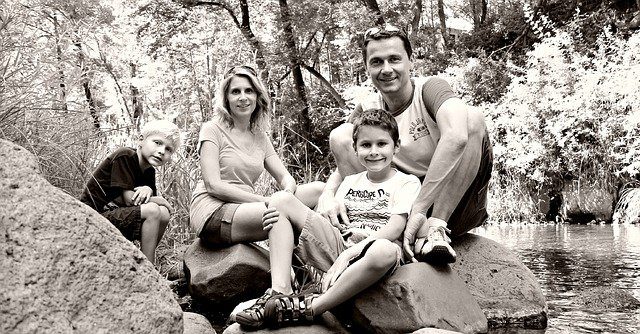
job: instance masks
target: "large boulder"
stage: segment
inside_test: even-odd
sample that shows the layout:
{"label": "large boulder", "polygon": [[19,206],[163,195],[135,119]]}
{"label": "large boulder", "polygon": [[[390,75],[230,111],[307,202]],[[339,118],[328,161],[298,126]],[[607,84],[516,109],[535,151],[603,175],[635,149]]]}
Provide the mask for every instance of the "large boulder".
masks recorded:
{"label": "large boulder", "polygon": [[242,334],[246,333],[257,334],[263,334],[267,333],[272,334],[296,334],[300,333],[309,334],[348,334],[350,332],[342,326],[335,316],[328,312],[324,312],[319,318],[315,320],[313,324],[297,326],[285,327],[277,329],[272,329],[248,330],[244,330],[239,324],[235,323],[225,329],[223,334]]}
{"label": "large boulder", "polygon": [[242,301],[258,297],[264,293],[270,286],[270,269],[268,252],[262,248],[252,244],[238,244],[224,248],[208,248],[197,238],[185,253],[184,264],[185,272],[191,296],[202,303],[215,305],[232,306]]}
{"label": "large boulder", "polygon": [[518,327],[532,329],[542,329],[547,327],[547,308],[546,301],[536,277],[519,259],[514,253],[505,247],[489,239],[471,233],[467,233],[452,244],[458,256],[456,262],[451,265],[451,269],[464,281],[484,312],[489,322],[489,328],[504,327]]}
{"label": "large boulder", "polygon": [[9,142],[0,140],[0,269],[0,295],[1,333],[183,333],[182,312],[166,282],[141,252],[101,215],[49,183],[39,174],[35,157],[24,149]]}
{"label": "large boulder", "polygon": [[390,276],[379,283],[365,290],[354,299],[353,318],[354,325],[362,331],[374,333],[407,333],[426,327],[431,327],[467,333],[487,333],[487,320],[480,307],[465,285],[448,266],[436,267],[423,263],[412,263],[399,268]]}
{"label": "large boulder", "polygon": [[216,334],[216,332],[207,318],[201,314],[189,312],[183,312],[184,325],[184,329],[183,334]]}

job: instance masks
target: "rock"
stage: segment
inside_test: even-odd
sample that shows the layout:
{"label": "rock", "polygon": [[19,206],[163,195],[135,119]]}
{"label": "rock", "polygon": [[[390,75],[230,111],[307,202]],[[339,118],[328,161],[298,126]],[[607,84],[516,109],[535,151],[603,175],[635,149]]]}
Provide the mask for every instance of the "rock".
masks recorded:
{"label": "rock", "polygon": [[448,266],[436,267],[423,263],[412,263],[399,268],[389,277],[377,284],[367,289],[354,298],[353,322],[354,326],[365,332],[386,333],[407,333],[426,327],[432,327],[468,333],[487,333],[487,320],[481,309],[463,282],[451,270]]}
{"label": "rock", "polygon": [[587,288],[578,292],[576,298],[576,302],[583,307],[592,311],[599,311],[615,309],[620,311],[636,309],[640,307],[640,301],[633,296],[628,290],[610,286],[599,286],[595,287]]}
{"label": "rock", "polygon": [[166,282],[141,252],[101,215],[46,181],[38,172],[36,158],[24,149],[9,142],[0,140],[0,269],[0,297],[0,333],[182,333],[182,312]]}
{"label": "rock", "polygon": [[442,329],[432,328],[424,328],[413,332],[410,334],[451,334],[458,333],[460,332],[451,331]]}
{"label": "rock", "polygon": [[529,269],[523,265],[516,255],[505,247],[489,239],[471,233],[467,233],[452,244],[458,256],[457,261],[451,265],[452,270],[463,280],[482,309],[488,320],[490,328],[505,327],[518,327],[530,329],[542,329],[547,327],[547,309],[546,300],[537,279]]}
{"label": "rock", "polygon": [[187,312],[183,312],[184,326],[183,334],[216,334],[216,332],[213,328],[210,322],[204,316],[197,313]]}
{"label": "rock", "polygon": [[564,200],[562,204],[562,213],[564,218],[568,221],[576,223],[587,223],[593,220],[600,221],[611,222],[613,212],[614,196],[613,192],[607,191],[594,184],[579,183],[574,181],[565,185],[562,191],[562,196]]}
{"label": "rock", "polygon": [[184,261],[185,272],[189,286],[189,291],[192,297],[201,301],[216,305],[224,304],[232,306],[242,301],[258,297],[262,295],[266,289],[270,287],[269,260],[267,251],[252,244],[238,244],[226,248],[214,249],[205,247],[197,238],[186,251]]}
{"label": "rock", "polygon": [[343,327],[335,317],[330,312],[325,312],[315,323],[310,325],[286,327],[278,329],[264,329],[253,331],[243,330],[239,324],[235,323],[225,329],[223,334],[231,334],[250,333],[261,334],[265,333],[282,334],[296,334],[300,333],[309,334],[327,334],[331,333],[342,334],[347,334],[350,332]]}

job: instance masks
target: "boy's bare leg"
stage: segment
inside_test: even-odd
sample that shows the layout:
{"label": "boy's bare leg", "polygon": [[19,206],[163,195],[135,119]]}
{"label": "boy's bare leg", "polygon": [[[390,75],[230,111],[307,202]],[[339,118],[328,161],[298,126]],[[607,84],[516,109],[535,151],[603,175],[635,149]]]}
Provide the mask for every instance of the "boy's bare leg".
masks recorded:
{"label": "boy's bare leg", "polygon": [[167,212],[167,216],[164,215],[160,205],[150,202],[141,205],[141,217],[143,220],[141,231],[141,241],[140,239],[141,250],[151,263],[155,264],[155,250],[159,241],[162,237],[168,221],[168,210]]}
{"label": "boy's bare leg", "polygon": [[396,264],[397,252],[392,242],[385,239],[380,239],[373,242],[362,258],[347,268],[327,291],[314,299],[311,306],[315,315],[319,315],[337,306],[378,281]]}
{"label": "boy's bare leg", "polygon": [[277,222],[273,224],[269,234],[269,243],[272,285],[273,290],[286,294],[292,294],[293,292],[291,285],[291,269],[292,257],[294,246],[294,233],[299,233],[304,225],[308,213],[312,210],[294,196],[294,195],[287,192],[278,192],[272,195],[269,207],[275,207],[279,214],[279,218]]}

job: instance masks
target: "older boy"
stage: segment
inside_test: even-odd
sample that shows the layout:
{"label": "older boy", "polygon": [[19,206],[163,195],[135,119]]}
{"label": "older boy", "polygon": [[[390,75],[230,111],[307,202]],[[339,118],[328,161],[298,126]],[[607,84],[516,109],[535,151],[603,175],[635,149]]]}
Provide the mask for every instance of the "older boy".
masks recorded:
{"label": "older boy", "polygon": [[[258,328],[266,326],[279,327],[312,321],[314,317],[344,302],[394,270],[401,263],[402,253],[399,239],[404,229],[411,206],[420,189],[420,183],[417,177],[400,172],[391,166],[392,158],[400,150],[397,124],[391,115],[380,108],[364,111],[354,123],[353,144],[358,160],[367,171],[346,177],[335,194],[348,215],[349,223],[333,226],[329,220],[305,206],[290,193],[280,192],[273,195],[263,219],[263,227],[269,231],[270,256],[272,287],[251,307],[236,314],[236,321],[245,327]],[[325,273],[322,283],[322,294],[293,295],[290,278],[291,262],[294,249],[303,261]],[[296,235],[299,242],[295,245]]]}
{"label": "older boy", "polygon": [[154,167],[158,167],[170,161],[172,155],[180,144],[179,130],[175,124],[164,120],[148,122],[140,133],[137,149],[125,147],[117,149],[111,154],[97,167],[92,176],[88,181],[81,196],[80,200],[100,213],[105,217],[129,240],[140,240],[141,250],[150,261],[155,264],[155,250],[162,237],[168,223],[172,209],[167,200],[156,194],[155,177],[155,171]]}

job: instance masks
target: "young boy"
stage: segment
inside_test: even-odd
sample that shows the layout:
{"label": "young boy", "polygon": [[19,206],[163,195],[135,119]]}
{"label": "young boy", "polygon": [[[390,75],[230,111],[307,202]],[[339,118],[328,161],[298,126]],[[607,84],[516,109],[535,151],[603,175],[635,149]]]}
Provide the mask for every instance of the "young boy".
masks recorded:
{"label": "young boy", "polygon": [[[333,226],[330,221],[308,208],[288,192],[280,192],[273,195],[263,218],[263,226],[269,233],[269,241],[272,285],[254,305],[236,314],[236,320],[241,326],[253,329],[264,327],[279,327],[313,321],[314,317],[337,306],[378,281],[401,264],[402,253],[399,239],[404,229],[408,215],[421,186],[417,177],[400,172],[391,166],[393,156],[399,151],[400,145],[397,124],[390,114],[380,109],[371,109],[363,112],[355,123],[353,135],[354,148],[359,162],[366,168],[365,172],[346,177],[337,190],[336,197],[346,209],[347,217],[339,226]],[[321,294],[293,295],[290,276],[292,255],[294,250],[304,262],[324,272]],[[297,235],[298,245],[294,244]]]}
{"label": "young boy", "polygon": [[155,176],[155,171],[154,167],[158,167],[170,161],[172,155],[180,144],[179,130],[175,124],[165,120],[147,122],[139,137],[137,149],[127,147],[118,149],[107,157],[97,168],[87,183],[81,196],[80,200],[100,213],[105,217],[129,240],[140,240],[141,250],[150,261],[155,264],[155,250],[162,237],[168,223],[172,209],[168,201],[161,197],[156,195]]}

